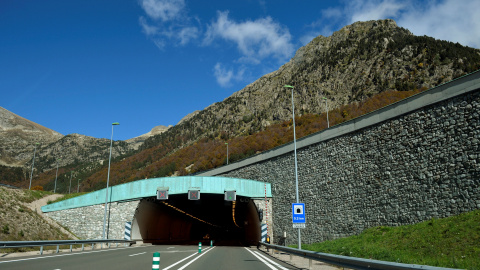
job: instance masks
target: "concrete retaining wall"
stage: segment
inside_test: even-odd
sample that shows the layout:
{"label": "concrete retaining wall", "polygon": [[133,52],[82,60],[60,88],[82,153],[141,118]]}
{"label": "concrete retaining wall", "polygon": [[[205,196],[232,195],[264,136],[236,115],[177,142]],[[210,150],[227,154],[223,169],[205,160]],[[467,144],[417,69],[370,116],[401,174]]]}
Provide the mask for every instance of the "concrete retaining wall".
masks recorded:
{"label": "concrete retaining wall", "polygon": [[[56,221],[61,225],[67,228],[74,234],[82,239],[102,239],[103,233],[104,212],[105,210],[104,204],[96,205],[76,208],[44,213],[48,216]],[[125,222],[133,220],[134,214],[139,202],[140,201],[131,201],[129,202],[113,202],[109,204],[109,209],[107,209],[107,218],[109,218],[108,239],[124,239]]]}

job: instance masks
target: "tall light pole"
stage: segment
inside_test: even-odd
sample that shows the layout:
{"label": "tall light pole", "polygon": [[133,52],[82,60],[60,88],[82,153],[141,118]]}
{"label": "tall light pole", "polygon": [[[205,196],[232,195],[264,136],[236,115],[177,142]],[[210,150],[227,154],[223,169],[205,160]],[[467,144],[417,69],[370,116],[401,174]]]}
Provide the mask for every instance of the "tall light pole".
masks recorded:
{"label": "tall light pole", "polygon": [[107,211],[108,197],[109,179],[110,171],[111,157],[113,141],[113,127],[120,124],[117,122],[114,123],[112,123],[111,143],[110,148],[109,161],[107,177],[106,197],[105,205],[104,218],[103,230],[103,234],[102,238],[104,239],[108,239],[106,237],[106,221]]}
{"label": "tall light pole", "polygon": [[227,166],[229,163],[229,155],[228,146],[228,142],[225,143],[227,147]]}
{"label": "tall light pole", "polygon": [[[294,97],[293,93],[294,87],[290,85],[284,85],[285,88],[291,88],[292,104],[293,125],[294,141],[294,150],[295,170],[296,190],[296,203],[299,203],[299,199],[298,182],[298,173],[297,162],[296,143],[295,123],[294,103]],[[298,248],[301,249],[301,232],[299,227],[298,230]]]}
{"label": "tall light pole", "polygon": [[69,195],[71,192],[71,185],[72,175],[73,171],[71,171],[70,181],[69,190]]}
{"label": "tall light pole", "polygon": [[32,166],[30,179],[29,190],[31,189],[32,180],[33,176],[34,165],[36,150],[36,146],[40,143],[35,143],[34,154],[32,162]]}
{"label": "tall light pole", "polygon": [[329,128],[329,122],[328,111],[327,102],[327,98],[323,97],[323,98],[325,101],[326,110],[327,120],[327,128]]}
{"label": "tall light pole", "polygon": [[57,161],[57,166],[56,175],[54,189],[54,193],[56,193],[57,180],[58,176],[58,161],[62,160],[60,159],[55,160]]}

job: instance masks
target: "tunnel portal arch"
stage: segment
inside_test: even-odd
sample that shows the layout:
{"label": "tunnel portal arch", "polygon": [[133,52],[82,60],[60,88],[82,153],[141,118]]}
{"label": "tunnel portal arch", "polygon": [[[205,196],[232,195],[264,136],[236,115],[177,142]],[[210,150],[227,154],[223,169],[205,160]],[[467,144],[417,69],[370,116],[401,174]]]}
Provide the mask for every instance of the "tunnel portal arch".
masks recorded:
{"label": "tunnel portal arch", "polygon": [[[250,242],[258,238],[260,221],[259,210],[263,210],[263,217],[272,212],[271,204],[272,193],[270,183],[238,178],[198,176],[183,176],[181,177],[171,177],[146,179],[109,187],[108,193],[109,211],[108,217],[107,236],[118,237],[124,234],[125,222],[132,222],[131,235],[132,239],[144,240],[152,242],[161,242],[168,238],[176,241],[196,241],[200,238],[206,240],[210,238],[225,239],[232,241],[240,240]],[[63,201],[43,206],[42,211],[63,220],[63,216],[68,216],[72,214],[89,216],[89,220],[103,220],[106,189],[103,189]],[[158,187],[168,188],[169,197],[167,201],[160,202],[156,198]],[[80,226],[87,231],[94,231],[90,227],[96,222],[74,222],[68,226],[74,228]],[[202,197],[197,201],[189,201],[187,195],[190,189],[197,189]],[[225,191],[236,191],[237,200],[233,202],[224,200]],[[163,221],[168,224],[169,231],[157,231]],[[267,221],[271,225],[271,218]],[[190,214],[187,218],[185,213]]]}
{"label": "tunnel portal arch", "polygon": [[[260,239],[260,224],[263,216],[257,207],[258,201],[264,201],[266,197],[271,197],[270,184],[251,180],[219,177],[211,177],[202,179],[190,178],[173,181],[167,177],[157,182],[159,191],[162,195],[143,198],[139,203],[134,215],[133,222],[132,236],[142,240],[146,243],[163,244],[190,244],[202,241],[213,241],[217,244],[232,245],[249,245],[256,244]],[[237,194],[235,201],[224,200],[225,191],[233,191]],[[198,190],[200,199],[196,200],[189,200],[188,190]],[[163,193],[168,191],[168,197]]]}

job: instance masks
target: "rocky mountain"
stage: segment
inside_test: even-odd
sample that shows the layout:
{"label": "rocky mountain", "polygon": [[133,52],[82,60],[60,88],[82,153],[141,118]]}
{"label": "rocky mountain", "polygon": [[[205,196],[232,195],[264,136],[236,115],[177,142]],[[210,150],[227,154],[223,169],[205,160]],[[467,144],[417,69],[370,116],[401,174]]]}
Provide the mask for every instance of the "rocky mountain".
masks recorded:
{"label": "rocky mountain", "polygon": [[34,151],[35,143],[39,143],[39,147],[50,144],[62,138],[64,136],[57,132],[42,126],[19,116],[1,107],[0,108],[0,165],[19,166],[23,166],[27,161],[31,160]]}
{"label": "rocky mountain", "polygon": [[176,137],[182,137],[186,143],[202,137],[231,137],[254,133],[277,121],[291,119],[291,90],[284,88],[285,84],[293,85],[295,89],[294,98],[298,115],[309,113],[323,113],[326,109],[323,97],[327,98],[328,110],[350,103],[361,101],[377,93],[388,90],[404,91],[423,88],[428,89],[480,68],[480,50],[424,36],[416,36],[404,28],[398,27],[392,19],[379,21],[358,22],[345,27],[328,37],[318,36],[305,46],[299,49],[291,60],[272,73],[265,75],[221,102],[216,103],[184,120],[164,134],[147,139],[142,147],[144,149],[157,145],[164,140],[171,140]]}
{"label": "rocky mountain", "polygon": [[[265,75],[224,100],[213,104],[203,110],[194,112],[186,116],[174,127],[155,127],[148,133],[125,142],[119,141],[115,142],[112,156],[116,158],[143,151],[170,154],[173,149],[179,149],[206,137],[212,139],[218,138],[224,140],[233,137],[251,134],[262,130],[276,122],[291,119],[291,90],[283,87],[286,83],[295,87],[294,95],[296,115],[324,113],[326,109],[324,98],[326,98],[329,110],[354,102],[360,102],[373,95],[388,90],[400,91],[430,88],[476,70],[480,68],[480,50],[425,36],[415,36],[407,30],[397,26],[393,20],[381,20],[379,21],[358,22],[345,27],[328,37],[318,36],[305,46],[299,49],[291,60],[276,71]],[[32,157],[34,137],[27,134],[44,134],[40,148],[37,152],[40,160],[37,173],[47,172],[56,167],[56,159],[61,158],[60,165],[80,168],[84,180],[96,171],[108,157],[109,139],[98,139],[77,134],[63,136],[26,120],[12,119],[4,110],[0,110],[0,139],[2,139],[1,160],[8,164],[27,164]],[[140,170],[153,161],[137,160],[136,171]],[[158,151],[158,147],[168,146],[169,151]],[[17,147],[16,140],[24,144]],[[145,154],[150,160],[153,154]],[[23,127],[30,131],[22,133]],[[51,179],[51,174],[43,179]]]}
{"label": "rocky mountain", "polygon": [[126,140],[127,143],[131,145],[133,149],[137,150],[143,143],[144,141],[150,137],[166,132],[168,129],[172,127],[172,125],[168,126],[168,127],[161,125],[153,128],[147,133],[146,133],[134,138]]}

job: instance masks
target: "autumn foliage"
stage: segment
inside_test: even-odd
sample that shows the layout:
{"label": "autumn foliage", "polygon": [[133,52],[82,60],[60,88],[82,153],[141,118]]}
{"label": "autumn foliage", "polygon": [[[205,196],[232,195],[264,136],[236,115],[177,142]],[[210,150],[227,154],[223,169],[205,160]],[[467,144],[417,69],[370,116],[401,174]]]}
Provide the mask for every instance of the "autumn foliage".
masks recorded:
{"label": "autumn foliage", "polygon": [[[227,152],[225,143],[228,142],[229,152],[229,162],[231,163],[284,144],[293,141],[292,120],[275,123],[262,131],[251,135],[231,138],[226,137],[221,134],[216,138],[203,138],[188,146],[176,150],[177,145],[173,141],[168,141],[119,161],[112,163],[110,174],[110,181],[111,185],[124,183],[142,179],[178,175],[186,175],[215,168],[226,164]],[[387,91],[376,95],[362,102],[346,105],[328,112],[330,126],[336,125],[378,109],[420,92],[424,89],[409,91]],[[298,139],[327,128],[327,121],[326,114],[315,115],[311,113],[296,117],[296,135]],[[104,187],[107,176],[107,168],[105,167],[87,178],[84,184],[86,190],[93,190]],[[185,138],[176,138],[181,141]]]}
{"label": "autumn foliage", "polygon": [[44,191],[43,186],[41,186],[37,185],[37,186],[32,187],[32,190],[36,190],[43,191],[43,189]]}

